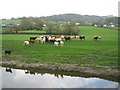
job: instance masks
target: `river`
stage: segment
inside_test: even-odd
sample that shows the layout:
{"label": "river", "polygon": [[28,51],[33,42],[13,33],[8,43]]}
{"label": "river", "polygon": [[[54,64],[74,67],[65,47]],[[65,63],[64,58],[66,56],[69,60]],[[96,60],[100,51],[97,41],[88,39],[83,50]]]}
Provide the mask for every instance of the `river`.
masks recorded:
{"label": "river", "polygon": [[64,75],[57,74],[51,73],[53,74],[49,73],[46,72],[42,73],[33,72],[28,70],[16,69],[10,68],[0,67],[0,70],[2,70],[2,75],[0,75],[0,78],[2,78],[2,88],[117,88],[118,86],[118,82],[102,79],[95,77],[90,77],[88,78],[76,76]]}

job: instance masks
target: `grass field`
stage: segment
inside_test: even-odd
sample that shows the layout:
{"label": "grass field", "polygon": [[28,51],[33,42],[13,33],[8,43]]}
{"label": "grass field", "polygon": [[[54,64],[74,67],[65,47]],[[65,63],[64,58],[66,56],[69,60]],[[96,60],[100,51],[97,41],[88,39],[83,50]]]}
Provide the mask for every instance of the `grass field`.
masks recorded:
{"label": "grass field", "polygon": [[21,22],[21,20],[20,19],[16,20],[6,19],[8,20],[1,20],[3,24],[8,24],[15,23],[20,24]]}
{"label": "grass field", "polygon": [[30,30],[28,31],[19,31],[19,33],[46,33],[46,31],[40,31],[34,30]]}
{"label": "grass field", "polygon": [[[80,34],[78,35],[84,35],[86,36],[86,40],[73,39],[70,41],[65,41],[64,40],[65,44],[63,47],[57,46],[59,47],[56,47],[51,43],[40,44],[36,42],[35,44],[27,46],[23,46],[23,42],[26,40],[29,40],[29,37],[35,36],[39,37],[39,35],[24,35],[16,34],[14,35],[10,34],[2,35],[2,48],[3,50],[2,55],[3,61],[6,60],[14,60],[26,62],[30,63],[34,62],[41,63],[61,63],[70,64],[87,65],[93,67],[100,67],[104,68],[107,67],[105,66],[114,68],[118,67],[118,31],[116,30],[107,29],[94,27],[80,27]],[[99,35],[102,36],[102,39],[96,41],[91,38],[95,35]],[[13,51],[11,55],[4,55],[4,50],[11,50]]]}

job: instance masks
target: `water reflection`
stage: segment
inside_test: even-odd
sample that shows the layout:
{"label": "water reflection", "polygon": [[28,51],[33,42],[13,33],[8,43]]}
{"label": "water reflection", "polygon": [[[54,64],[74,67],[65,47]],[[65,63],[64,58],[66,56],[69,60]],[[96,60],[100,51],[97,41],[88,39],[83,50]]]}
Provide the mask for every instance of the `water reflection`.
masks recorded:
{"label": "water reflection", "polygon": [[2,69],[2,87],[5,88],[117,88],[119,83],[110,81],[97,78],[89,78],[77,77],[73,77],[65,75],[54,74],[44,73],[45,72],[41,73],[34,72],[27,70],[13,69],[9,68],[0,68],[1,69]]}
{"label": "water reflection", "polygon": [[[29,74],[33,75],[40,74],[42,76],[46,74],[46,73],[41,72],[41,73],[31,71],[27,70],[24,70],[25,74]],[[55,73],[53,75],[58,78],[61,77],[62,79],[64,75]]]}
{"label": "water reflection", "polygon": [[6,72],[8,72],[12,73],[12,72],[11,68],[7,68],[6,66]]}

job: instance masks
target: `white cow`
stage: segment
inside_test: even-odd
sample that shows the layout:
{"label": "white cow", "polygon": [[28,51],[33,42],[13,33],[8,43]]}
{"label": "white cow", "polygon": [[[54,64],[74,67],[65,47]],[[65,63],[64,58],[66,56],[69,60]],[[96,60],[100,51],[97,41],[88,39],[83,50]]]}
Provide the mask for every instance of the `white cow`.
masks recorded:
{"label": "white cow", "polygon": [[98,36],[99,39],[101,39],[101,36]]}
{"label": "white cow", "polygon": [[60,45],[63,46],[64,44],[64,42],[62,41],[60,41]]}
{"label": "white cow", "polygon": [[55,41],[54,44],[54,46],[58,46],[59,44],[59,42]]}
{"label": "white cow", "polygon": [[41,41],[40,39],[42,45],[43,44],[44,44],[46,40],[45,36],[41,37]]}
{"label": "white cow", "polygon": [[55,38],[55,41],[61,41],[63,39],[59,38]]}
{"label": "white cow", "polygon": [[24,41],[24,45],[27,45],[25,46],[29,45],[29,41]]}

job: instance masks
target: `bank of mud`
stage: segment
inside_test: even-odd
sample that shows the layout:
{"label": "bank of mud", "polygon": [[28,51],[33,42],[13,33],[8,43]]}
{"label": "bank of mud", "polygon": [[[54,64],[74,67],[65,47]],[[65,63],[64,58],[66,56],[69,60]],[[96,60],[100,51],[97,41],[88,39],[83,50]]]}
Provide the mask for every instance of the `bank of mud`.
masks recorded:
{"label": "bank of mud", "polygon": [[84,74],[88,76],[98,77],[107,78],[107,79],[115,81],[120,82],[120,80],[118,80],[120,76],[119,74],[119,70],[117,69],[112,69],[107,67],[105,68],[95,68],[85,65],[69,64],[63,64],[57,63],[53,64],[41,63],[29,63],[14,61],[4,61],[0,63],[1,66],[10,67],[22,68],[27,69],[31,69],[39,71],[40,70],[47,70],[56,72],[56,71],[61,73],[62,72],[70,73],[74,75],[78,75],[78,76],[82,74],[82,75]]}

